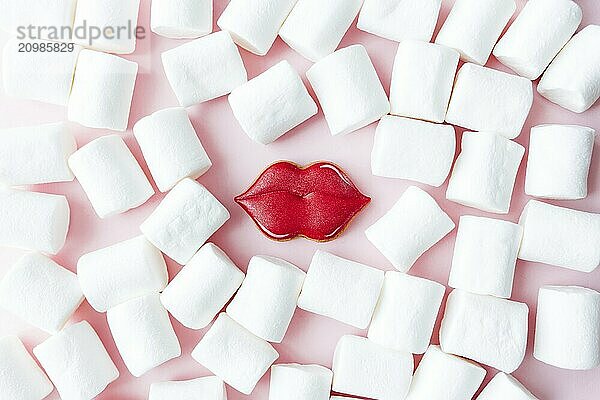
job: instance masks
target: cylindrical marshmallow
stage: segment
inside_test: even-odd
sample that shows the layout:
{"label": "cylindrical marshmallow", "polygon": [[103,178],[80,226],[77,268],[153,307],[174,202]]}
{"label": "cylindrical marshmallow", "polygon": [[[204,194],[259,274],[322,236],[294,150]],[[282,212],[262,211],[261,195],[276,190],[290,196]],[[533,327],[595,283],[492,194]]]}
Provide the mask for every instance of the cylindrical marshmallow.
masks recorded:
{"label": "cylindrical marshmallow", "polygon": [[83,292],[91,306],[98,312],[103,312],[124,302],[137,297],[160,292],[167,286],[168,276],[165,262],[161,252],[157,249],[143,236],[138,236],[83,255],[79,259],[77,265],[77,273]]}
{"label": "cylindrical marshmallow", "polygon": [[33,352],[54,384],[62,400],[91,400],[103,391],[108,385],[119,377],[118,371],[97,334],[86,320],[67,327],[55,335],[33,348]]}
{"label": "cylindrical marshmallow", "polygon": [[150,387],[148,400],[192,400],[196,399],[209,400],[227,400],[227,396],[225,387],[223,381],[219,378],[215,376],[209,376],[183,381],[169,381],[152,383]]}
{"label": "cylindrical marshmallow", "polygon": [[534,80],[538,78],[575,32],[582,19],[582,10],[576,3],[570,0],[530,0],[504,35],[496,45],[493,51],[494,56],[503,64],[510,68],[518,74],[529,79]]}
{"label": "cylindrical marshmallow", "polygon": [[492,213],[507,214],[509,210],[517,172],[525,151],[522,145],[495,134],[482,132],[464,132],[462,139],[462,148],[451,175],[446,193],[446,198],[457,203]]}
{"label": "cylindrical marshmallow", "polygon": [[152,175],[160,191],[165,193],[181,180],[187,177],[195,179],[205,173],[213,165],[201,143],[188,117],[186,110],[180,107],[163,109],[141,119],[133,126],[133,132]]}
{"label": "cylindrical marshmallow", "polygon": [[395,268],[402,272],[407,272],[421,255],[454,229],[455,224],[428,193],[414,186],[410,186],[389,211],[365,231],[366,237],[392,264]]}
{"label": "cylindrical marshmallow", "polygon": [[[48,27],[44,30],[40,30],[40,36],[45,39],[54,31],[54,28],[59,31],[63,27],[71,28],[73,24],[77,0],[21,0],[15,1],[9,0],[1,2],[2,12],[0,15],[0,28],[6,31],[12,36],[16,36],[19,34],[18,27]],[[64,40],[70,38],[60,38]]]}
{"label": "cylindrical marshmallow", "polygon": [[437,282],[409,275],[395,271],[387,271],[385,277],[384,284],[368,333],[368,338],[378,344],[392,349],[417,354],[423,354],[429,345],[438,313],[445,291],[445,287]]}
{"label": "cylindrical marshmallow", "polygon": [[552,62],[542,77],[537,87],[537,91],[548,100],[576,113],[581,113],[589,109],[600,97],[600,46],[596,45],[600,42],[600,25],[589,25],[578,33],[569,41]]}
{"label": "cylindrical marshmallow", "polygon": [[498,372],[487,385],[476,399],[477,400],[539,400],[528,391],[520,382],[510,375],[500,372]]}
{"label": "cylindrical marshmallow", "polygon": [[271,367],[271,375],[269,395],[269,400],[329,400],[333,376],[332,371],[322,366],[318,365],[282,364],[278,364]]}
{"label": "cylindrical marshmallow", "polygon": [[41,125],[6,129],[0,130],[0,182],[13,186],[29,185],[55,182],[72,181],[74,177],[67,163],[67,159],[78,148],[75,139],[65,123],[53,123]]}
{"label": "cylindrical marshmallow", "polygon": [[594,368],[600,365],[600,293],[591,289],[575,286],[544,286],[539,289],[533,356],[537,359],[545,363],[561,368],[573,370],[586,370]]}
{"label": "cylindrical marshmallow", "polygon": [[211,33],[213,26],[213,0],[152,0],[151,7],[151,31],[159,35],[170,38],[179,39],[188,39],[201,37]]}
{"label": "cylindrical marshmallow", "polygon": [[365,48],[361,45],[354,45],[338,50],[317,62],[307,71],[306,75],[312,86],[320,103],[332,135],[342,135],[352,132],[380,119],[390,111],[390,106],[385,92],[373,65]]}
{"label": "cylindrical marshmallow", "polygon": [[76,122],[84,126],[94,128],[103,128],[120,131],[125,131],[127,127],[138,67],[137,63],[109,54],[83,49],[79,55],[72,88],[68,103],[68,120]]}
{"label": "cylindrical marshmallow", "polygon": [[584,272],[592,272],[600,263],[600,214],[586,212],[552,205],[531,199],[524,208],[518,223],[523,227],[523,238],[518,257],[523,260],[543,263]]}
{"label": "cylindrical marshmallow", "polygon": [[228,99],[234,115],[244,131],[251,139],[262,144],[269,144],[287,132],[316,114],[318,110],[317,105],[309,94],[299,75],[285,59],[251,80],[233,90]]}
{"label": "cylindrical marshmallow", "polygon": [[51,254],[57,254],[65,243],[70,221],[70,208],[65,196],[0,188],[0,246],[13,247],[40,251]]}

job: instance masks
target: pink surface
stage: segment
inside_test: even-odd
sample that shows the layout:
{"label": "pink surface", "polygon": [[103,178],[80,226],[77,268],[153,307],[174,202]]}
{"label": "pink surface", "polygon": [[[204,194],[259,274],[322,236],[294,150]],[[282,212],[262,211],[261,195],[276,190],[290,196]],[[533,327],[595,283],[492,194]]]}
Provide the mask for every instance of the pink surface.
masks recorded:
{"label": "pink surface", "polygon": [[[392,269],[391,264],[365,239],[364,230],[389,208],[412,182],[374,177],[370,172],[370,155],[375,124],[345,137],[331,137],[322,112],[267,147],[254,143],[241,131],[224,97],[189,108],[191,119],[215,166],[199,179],[230,209],[231,219],[210,239],[226,251],[244,271],[251,255],[266,254],[284,258],[306,270],[314,250],[321,249],[386,270]],[[372,202],[341,237],[331,243],[316,243],[301,239],[283,243],[270,241],[261,234],[233,198],[244,191],[267,165],[279,159],[288,159],[301,164],[317,160],[333,161],[344,168],[361,191],[373,198]],[[102,220],[96,217],[78,182],[33,187],[34,190],[65,194],[71,204],[72,220],[66,245],[54,259],[75,272],[77,259],[83,254],[139,234],[138,226],[162,199],[163,194],[157,194],[146,204],[127,213]],[[74,316],[73,321],[87,319],[96,328],[122,375],[97,399],[146,399],[150,383],[163,380],[182,380],[211,374],[191,358],[190,352],[205,332],[186,329],[173,318],[173,324],[181,342],[183,355],[136,379],[125,368],[107,326],[105,315],[96,312],[85,302]],[[142,117],[162,108],[178,105],[167,82],[160,61],[160,53],[183,42],[153,36],[139,43],[135,55],[125,57],[142,61],[142,74],[138,75],[128,131],[122,135],[150,177],[130,127]],[[282,354],[278,362],[316,363],[330,367],[335,344],[341,335],[367,333],[298,309],[283,343],[274,346]],[[527,354],[523,365],[513,374],[542,400],[597,400],[600,395],[600,368],[585,372],[565,371],[543,364],[532,357],[533,329],[530,330]],[[527,302],[530,308],[530,326],[534,326],[537,292],[543,284],[576,284],[600,290],[600,268],[590,275],[534,263],[518,261],[513,300]],[[0,128],[66,120],[66,108],[12,99],[0,96]],[[534,105],[523,132],[516,140],[527,147],[530,126],[546,123],[565,123],[586,125],[600,130],[600,103],[581,116],[567,111],[536,95]],[[384,86],[388,91],[396,43],[357,30],[354,24],[340,46],[361,43],[366,46]],[[484,215],[516,221],[529,196],[524,195],[525,159],[519,171],[510,212],[507,216],[497,216],[455,204],[445,199],[446,184],[438,188],[417,184],[434,196],[455,222],[463,214]],[[447,283],[455,231],[420,258],[409,273]],[[253,77],[283,59],[288,59],[302,74],[311,64],[278,40],[266,57],[260,57],[241,51],[249,76]],[[551,202],[559,205],[600,213],[600,150],[597,138],[589,183],[590,193],[586,200]],[[0,310],[0,335],[18,334],[30,349],[48,336]],[[585,12],[582,26],[600,23],[600,6],[596,0],[577,0]],[[228,387],[229,399],[268,399],[268,374],[260,382],[251,396],[244,396]],[[89,129],[71,124],[80,146],[110,131]],[[0,276],[20,252],[4,248],[0,254]],[[142,25],[148,26],[150,0],[142,0],[140,19]],[[444,20],[453,1],[444,0],[438,28]],[[219,16],[226,4],[226,0],[215,0],[215,16]],[[169,259],[169,275],[174,276],[181,267]],[[439,315],[432,343],[438,343]],[[488,65],[503,70],[508,70],[492,59]],[[489,368],[486,384],[496,372]],[[525,0],[518,0],[520,8]]]}

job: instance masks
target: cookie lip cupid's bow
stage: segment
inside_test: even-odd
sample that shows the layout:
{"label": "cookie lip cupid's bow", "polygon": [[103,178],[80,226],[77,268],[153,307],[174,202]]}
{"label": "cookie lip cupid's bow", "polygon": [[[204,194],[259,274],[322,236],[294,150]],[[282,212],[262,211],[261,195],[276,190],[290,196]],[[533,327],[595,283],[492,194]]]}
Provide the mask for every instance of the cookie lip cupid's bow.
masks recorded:
{"label": "cookie lip cupid's bow", "polygon": [[261,232],[271,239],[277,241],[285,241],[300,237],[321,242],[334,240],[343,233],[352,220],[371,200],[359,191],[349,177],[339,166],[327,161],[319,161],[303,166],[287,161],[279,161],[266,168],[246,192],[235,197],[235,201],[242,207],[255,223]]}

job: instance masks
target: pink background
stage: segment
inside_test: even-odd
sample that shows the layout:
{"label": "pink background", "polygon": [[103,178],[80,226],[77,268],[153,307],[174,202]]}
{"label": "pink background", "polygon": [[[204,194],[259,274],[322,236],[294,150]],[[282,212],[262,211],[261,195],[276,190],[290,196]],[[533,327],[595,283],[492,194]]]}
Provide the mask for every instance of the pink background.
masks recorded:
{"label": "pink background", "polygon": [[[345,137],[331,137],[321,112],[268,147],[255,144],[243,132],[233,117],[225,97],[189,108],[190,117],[215,166],[198,180],[210,189],[231,212],[231,219],[210,239],[225,250],[244,271],[252,255],[264,254],[282,257],[306,270],[314,251],[318,248],[386,270],[393,267],[366,239],[363,231],[389,208],[412,182],[375,177],[370,174],[370,157],[375,123]],[[260,234],[251,221],[233,201],[269,163],[285,158],[301,164],[317,160],[330,160],[342,166],[362,191],[373,198],[372,202],[341,237],[332,242],[320,244],[300,239],[284,243],[272,242]],[[102,220],[96,217],[78,182],[33,187],[37,191],[65,194],[70,202],[72,220],[66,245],[54,259],[74,272],[78,259],[82,254],[140,234],[138,227],[164,196],[159,193],[144,205],[127,213]],[[121,373],[121,377],[97,398],[102,399],[146,399],[150,383],[158,381],[188,379],[211,374],[191,358],[190,352],[205,332],[186,329],[173,318],[173,324],[181,342],[183,355],[136,379],[125,368],[107,326],[105,315],[95,312],[86,301],[74,315],[73,321],[88,320],[95,327]],[[146,166],[131,132],[132,125],[142,117],[159,109],[177,105],[176,99],[167,82],[160,61],[160,53],[184,42],[152,36],[138,43],[137,53],[127,57],[141,62],[142,72],[137,79],[128,131],[122,135],[149,177]],[[367,333],[317,315],[311,314],[298,309],[283,343],[274,346],[282,354],[277,362],[317,363],[330,367],[335,344],[341,335]],[[532,357],[533,329],[530,329],[528,349],[524,364],[513,374],[542,400],[594,400],[600,397],[600,368],[584,372],[561,370],[539,362]],[[589,274],[538,264],[518,261],[512,299],[527,303],[530,308],[530,327],[534,326],[538,287],[547,284],[580,284],[600,291],[600,268]],[[0,96],[0,128],[66,120],[66,108]],[[600,130],[600,104],[580,115],[566,111],[536,95],[532,111],[517,142],[527,146],[530,126],[547,123],[565,123],[586,125]],[[388,91],[396,43],[357,30],[355,22],[342,42],[341,47],[360,42],[366,46],[384,86]],[[523,191],[526,160],[523,160],[517,179],[510,214],[501,217],[458,205],[445,200],[446,184],[439,188],[417,184],[435,197],[457,224],[460,215],[469,214],[490,216],[516,221],[528,198]],[[418,260],[409,273],[447,283],[455,235],[455,230]],[[283,59],[287,59],[303,74],[311,64],[278,39],[266,57],[260,57],[241,50],[250,79]],[[560,205],[600,213],[600,151],[597,139],[589,181],[590,193],[586,200],[551,202]],[[29,349],[48,336],[0,310],[0,335],[19,334]],[[577,0],[585,12],[582,26],[600,23],[600,6],[596,0]],[[268,399],[268,373],[248,398],[228,387],[229,399]],[[111,131],[86,128],[72,124],[79,146]],[[0,255],[0,277],[21,252],[3,249]],[[148,28],[150,0],[141,0],[140,23]],[[445,19],[453,0],[444,0],[438,28]],[[226,0],[215,0],[215,21],[225,7]],[[170,277],[179,272],[180,266],[168,259]],[[492,58],[488,65],[507,71]],[[431,341],[438,343],[437,325]],[[485,384],[496,372],[490,369]],[[518,0],[520,9],[525,1]],[[463,129],[457,129],[459,139]]]}

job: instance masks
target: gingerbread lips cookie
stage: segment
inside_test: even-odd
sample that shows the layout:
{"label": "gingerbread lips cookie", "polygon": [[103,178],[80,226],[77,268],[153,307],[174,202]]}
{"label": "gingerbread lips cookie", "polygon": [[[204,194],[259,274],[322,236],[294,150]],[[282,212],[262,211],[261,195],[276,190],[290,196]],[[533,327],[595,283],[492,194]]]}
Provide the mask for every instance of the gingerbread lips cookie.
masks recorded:
{"label": "gingerbread lips cookie", "polygon": [[330,241],[339,236],[354,217],[370,202],[370,198],[361,193],[342,169],[330,162],[318,162],[302,167],[290,162],[282,161],[269,166],[246,192],[236,197],[235,201],[245,210],[264,234],[271,239],[280,241],[289,240],[299,236],[318,241]]}

